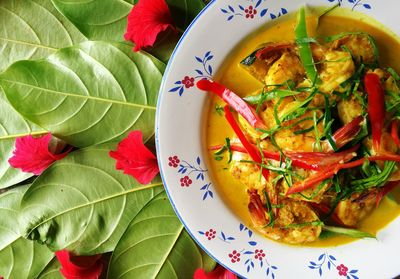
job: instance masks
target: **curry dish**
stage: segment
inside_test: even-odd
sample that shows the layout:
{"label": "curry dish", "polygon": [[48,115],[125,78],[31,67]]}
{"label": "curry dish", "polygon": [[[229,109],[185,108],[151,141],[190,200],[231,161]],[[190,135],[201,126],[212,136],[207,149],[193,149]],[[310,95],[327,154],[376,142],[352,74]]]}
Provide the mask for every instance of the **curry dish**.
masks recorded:
{"label": "curry dish", "polygon": [[305,15],[305,9],[300,9],[297,19],[283,21],[247,40],[228,59],[215,81],[203,80],[198,83],[198,88],[217,94],[211,101],[207,130],[207,144],[214,177],[223,196],[236,213],[250,226],[268,238],[290,244],[303,244],[336,245],[347,241],[351,238],[373,237],[377,231],[399,215],[400,207],[396,202],[400,180],[400,156],[398,130],[400,118],[400,77],[397,73],[400,46],[397,40],[383,31],[357,20],[326,15],[319,18]]}

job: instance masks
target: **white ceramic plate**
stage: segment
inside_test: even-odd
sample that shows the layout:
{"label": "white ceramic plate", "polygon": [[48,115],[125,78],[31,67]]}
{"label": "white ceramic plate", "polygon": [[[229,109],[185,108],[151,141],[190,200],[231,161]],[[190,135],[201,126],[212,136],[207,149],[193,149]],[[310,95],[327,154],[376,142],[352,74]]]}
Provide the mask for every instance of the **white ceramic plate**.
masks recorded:
{"label": "white ceramic plate", "polygon": [[[284,14],[297,11],[299,7],[305,3],[312,6],[330,6],[338,2],[344,7],[368,14],[391,29],[395,34],[400,34],[400,26],[397,21],[400,4],[397,0],[315,0],[308,1],[285,0],[217,0],[210,3],[195,20],[186,32],[176,48],[165,73],[158,102],[156,125],[156,137],[158,158],[164,183],[168,194],[176,212],[188,231],[201,247],[220,263],[242,277],[251,278],[392,278],[400,274],[400,217],[378,233],[378,240],[361,240],[337,247],[320,248],[292,247],[271,241],[253,232],[242,224],[240,219],[231,212],[221,199],[209,175],[202,132],[207,94],[198,92],[194,84],[198,79],[211,77],[216,73],[230,51],[247,36],[268,22]],[[250,6],[257,10],[256,16],[246,16],[245,10]]]}

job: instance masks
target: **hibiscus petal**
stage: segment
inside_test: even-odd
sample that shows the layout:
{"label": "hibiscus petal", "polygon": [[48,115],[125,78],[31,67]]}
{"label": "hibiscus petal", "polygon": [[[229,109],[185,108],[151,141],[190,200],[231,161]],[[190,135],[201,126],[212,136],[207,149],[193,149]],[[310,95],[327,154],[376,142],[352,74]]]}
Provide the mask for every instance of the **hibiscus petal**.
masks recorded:
{"label": "hibiscus petal", "polygon": [[102,272],[103,268],[103,264],[100,259],[102,255],[86,256],[75,256],[65,250],[55,252],[57,258],[61,265],[60,273],[67,279],[98,279]]}
{"label": "hibiscus petal", "polygon": [[49,133],[48,134],[40,137],[35,138],[30,135],[22,137],[16,138],[15,148],[13,152],[13,156],[8,160],[9,164],[14,168],[20,168],[22,171],[34,173],[35,175],[39,175],[46,169],[55,161],[63,158],[67,155],[69,151],[59,154],[54,154],[49,151],[49,144],[53,136]]}
{"label": "hibiscus petal", "polygon": [[204,269],[197,269],[194,274],[194,279],[237,279],[237,277],[235,274],[221,266],[219,266],[212,271],[213,272],[206,273]]}
{"label": "hibiscus petal", "polygon": [[143,143],[142,135],[142,131],[134,131],[129,133],[128,137],[122,140],[118,145],[116,151],[110,151],[109,155],[117,161],[116,165],[116,169],[123,170],[125,174],[128,174],[134,177],[139,183],[143,184],[147,184],[151,182],[155,176],[159,173],[159,169],[156,157]]}
{"label": "hibiscus petal", "polygon": [[124,38],[135,43],[134,51],[139,51],[142,47],[153,46],[159,33],[166,30],[169,27],[174,30],[173,20],[167,4],[164,0],[140,0],[133,8],[128,16],[128,20],[127,29]]}

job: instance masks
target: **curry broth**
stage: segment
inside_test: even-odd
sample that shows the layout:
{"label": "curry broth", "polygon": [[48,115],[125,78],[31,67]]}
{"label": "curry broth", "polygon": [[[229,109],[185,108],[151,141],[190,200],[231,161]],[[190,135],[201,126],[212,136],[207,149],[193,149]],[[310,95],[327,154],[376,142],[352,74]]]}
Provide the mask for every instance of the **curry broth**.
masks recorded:
{"label": "curry broth", "polygon": [[[278,22],[272,26],[253,35],[246,39],[237,47],[225,62],[217,76],[217,80],[243,97],[262,87],[262,84],[245,71],[239,67],[240,61],[260,45],[266,42],[294,41],[294,27],[297,21],[292,17],[285,21]],[[318,37],[322,37],[345,32],[361,31],[369,33],[376,39],[380,54],[382,67],[389,65],[397,70],[400,70],[400,43],[387,33],[371,25],[367,24],[361,19],[333,16],[326,16],[320,20],[318,30]],[[209,160],[212,171],[212,175],[219,192],[229,206],[248,226],[252,226],[247,207],[248,198],[245,188],[240,182],[232,177],[227,168],[226,157],[221,161],[216,161],[210,151]],[[223,116],[219,115],[215,109],[216,105],[224,105],[220,99],[214,97],[210,100],[206,132],[207,147],[225,143],[225,138],[230,137],[234,134]],[[361,222],[359,229],[374,234],[396,218],[400,213],[400,205],[386,197],[379,207],[371,215]],[[333,246],[350,242],[354,240],[343,236],[337,236],[319,240],[305,246]],[[315,30],[316,18],[309,17],[307,23],[310,30]],[[399,192],[395,196],[400,197]],[[315,36],[311,31],[310,35]]]}

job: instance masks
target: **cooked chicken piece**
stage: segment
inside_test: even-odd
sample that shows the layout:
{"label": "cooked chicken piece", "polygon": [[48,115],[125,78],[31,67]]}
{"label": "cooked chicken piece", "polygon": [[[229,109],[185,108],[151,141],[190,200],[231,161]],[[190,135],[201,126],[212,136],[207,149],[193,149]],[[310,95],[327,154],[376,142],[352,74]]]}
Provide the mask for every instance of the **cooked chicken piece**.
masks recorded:
{"label": "cooked chicken piece", "polygon": [[253,221],[253,225],[257,227],[258,231],[267,237],[271,239],[291,244],[301,244],[315,241],[319,236],[321,232],[321,226],[312,225],[311,222],[318,222],[319,220],[318,216],[308,204],[304,202],[294,201],[286,199],[280,202],[282,207],[274,215],[273,225],[268,226],[269,222],[269,215],[264,207],[259,195],[256,190],[248,190],[250,200],[249,205],[249,210]]}
{"label": "cooked chicken piece", "polygon": [[350,198],[346,200],[340,201],[335,211],[339,219],[342,221],[344,225],[351,227],[356,227],[359,222],[372,212],[375,206],[376,198],[376,191],[372,190],[364,193],[359,193],[353,194]]}
{"label": "cooked chicken piece", "polygon": [[354,35],[349,35],[344,37],[337,40],[332,43],[331,48],[335,50],[342,50],[342,46],[347,47],[350,51],[353,58],[357,63],[370,63],[370,64],[375,62],[375,58],[374,47],[371,42],[372,38],[365,34],[356,34]]}
{"label": "cooked chicken piece", "polygon": [[322,82],[319,88],[320,91],[326,93],[331,93],[335,90],[340,92],[344,90],[339,86],[347,80],[354,74],[355,70],[355,66],[350,54],[348,52],[342,51],[329,50],[325,52],[325,56],[324,60],[327,62],[322,63],[322,67],[319,73],[319,76]]}
{"label": "cooked chicken piece", "polygon": [[[352,97],[348,99],[344,99],[344,98],[339,101],[337,106],[338,110],[338,115],[343,125],[350,123],[352,120],[359,116],[363,114],[363,107],[355,96],[352,96]],[[357,94],[361,94],[363,93],[357,92]]]}
{"label": "cooked chicken piece", "polygon": [[297,55],[289,52],[285,52],[269,69],[267,74],[265,77],[265,85],[271,85],[282,84],[289,80],[297,82],[301,80],[304,76],[305,72],[301,62]]}

